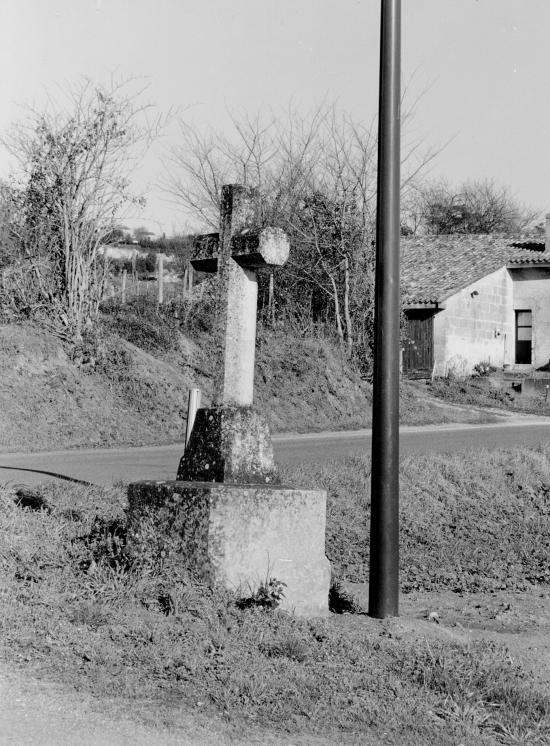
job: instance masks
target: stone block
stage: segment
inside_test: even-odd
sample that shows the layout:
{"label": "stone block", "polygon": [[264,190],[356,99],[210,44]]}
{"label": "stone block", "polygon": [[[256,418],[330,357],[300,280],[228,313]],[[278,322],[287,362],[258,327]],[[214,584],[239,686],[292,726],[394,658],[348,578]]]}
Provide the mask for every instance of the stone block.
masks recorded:
{"label": "stone block", "polygon": [[319,490],[174,481],[149,481],[130,484],[128,492],[128,550],[140,554],[152,535],[161,537],[171,564],[175,562],[210,585],[220,585],[235,591],[242,597],[249,597],[266,581],[273,578],[286,584],[285,595],[279,607],[300,616],[322,616],[327,614],[330,577],[330,566],[325,554],[326,492]]}
{"label": "stone block", "polygon": [[183,481],[227,482],[243,484],[272,484],[277,481],[277,472],[274,462],[272,444],[268,425],[263,415],[249,407],[217,407],[198,409],[191,436],[179,465],[177,479]]}

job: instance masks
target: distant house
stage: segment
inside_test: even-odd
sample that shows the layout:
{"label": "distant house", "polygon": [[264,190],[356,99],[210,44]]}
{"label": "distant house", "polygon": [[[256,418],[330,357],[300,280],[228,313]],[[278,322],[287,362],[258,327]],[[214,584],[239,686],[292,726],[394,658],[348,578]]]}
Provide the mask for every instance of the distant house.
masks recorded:
{"label": "distant house", "polygon": [[402,238],[402,292],[406,326],[406,337],[402,353],[403,375],[410,377],[470,373],[478,362],[488,361],[496,367],[528,370],[546,365],[550,359],[550,223],[547,217],[546,243],[493,235],[458,235]]}
{"label": "distant house", "polygon": [[99,253],[103,255],[105,254],[109,259],[116,260],[132,260],[138,257],[145,257],[148,253],[146,249],[142,249],[137,243],[129,244],[112,244],[100,246]]}

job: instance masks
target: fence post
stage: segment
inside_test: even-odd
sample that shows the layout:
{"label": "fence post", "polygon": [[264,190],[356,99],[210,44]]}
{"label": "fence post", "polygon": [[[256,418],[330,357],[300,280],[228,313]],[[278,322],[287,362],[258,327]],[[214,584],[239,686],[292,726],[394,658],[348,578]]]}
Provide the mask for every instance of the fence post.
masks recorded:
{"label": "fence post", "polygon": [[185,301],[187,297],[187,291],[188,275],[188,271],[186,268],[184,271],[182,285],[182,297],[183,301]]}
{"label": "fence post", "polygon": [[196,413],[201,405],[201,390],[196,388],[189,390],[187,424],[186,430],[185,445],[187,445],[189,441],[194,424]]}
{"label": "fence post", "polygon": [[158,254],[157,265],[158,287],[158,304],[162,306],[164,298],[163,285],[163,269],[164,255],[161,253]]}
{"label": "fence post", "polygon": [[271,327],[274,328],[275,324],[275,318],[274,295],[274,275],[273,270],[269,276],[269,285],[268,306],[269,316]]}
{"label": "fence post", "polygon": [[106,293],[108,289],[109,279],[109,259],[107,251],[107,246],[103,246],[103,284],[104,292]]}
{"label": "fence post", "polygon": [[121,301],[122,305],[126,305],[126,291],[127,275],[127,271],[125,268],[122,273],[122,280],[121,297]]}

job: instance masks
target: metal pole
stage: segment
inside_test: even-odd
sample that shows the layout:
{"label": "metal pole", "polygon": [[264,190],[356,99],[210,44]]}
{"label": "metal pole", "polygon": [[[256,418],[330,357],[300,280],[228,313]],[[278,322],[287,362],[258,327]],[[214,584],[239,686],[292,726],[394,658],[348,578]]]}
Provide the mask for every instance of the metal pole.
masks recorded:
{"label": "metal pole", "polygon": [[189,390],[188,407],[187,423],[185,443],[188,444],[193,428],[197,410],[201,407],[201,390],[196,388]]}
{"label": "metal pole", "polygon": [[381,0],[380,90],[379,103],[377,226],[376,252],[375,331],[373,399],[371,503],[369,599],[369,615],[378,618],[398,615],[399,591],[399,406],[400,304],[399,282],[400,192],[400,54],[401,0]]}

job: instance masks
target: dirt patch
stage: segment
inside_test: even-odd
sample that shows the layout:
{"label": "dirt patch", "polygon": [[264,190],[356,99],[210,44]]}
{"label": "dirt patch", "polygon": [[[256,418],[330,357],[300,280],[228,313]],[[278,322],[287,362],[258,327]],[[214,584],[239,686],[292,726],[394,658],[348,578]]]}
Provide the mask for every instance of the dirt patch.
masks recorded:
{"label": "dirt patch", "polygon": [[[167,746],[221,746],[240,743],[252,746],[288,746],[289,741],[268,733],[250,731],[244,740],[237,734],[235,729],[220,719],[203,717],[181,711],[176,724],[173,719],[169,728],[161,720],[154,724],[145,725],[133,704],[98,699],[65,685],[41,679],[10,666],[0,663],[0,699],[4,705],[0,711],[0,730],[3,745],[24,746],[74,746],[77,742],[81,746]],[[292,743],[303,746],[328,746],[329,741],[312,737],[300,738],[292,738]]]}
{"label": "dirt patch", "polygon": [[[401,596],[399,617],[376,622],[395,638],[453,641],[462,644],[478,641],[490,642],[506,648],[512,661],[516,660],[550,694],[550,586],[535,586],[524,592],[497,591],[488,593],[415,592]],[[368,611],[368,584],[344,583],[345,590],[355,599],[362,610]],[[341,624],[362,624],[361,616],[342,615]]]}
{"label": "dirt patch", "polygon": [[461,641],[480,640],[490,641],[506,647],[513,658],[517,658],[526,670],[541,681],[550,693],[550,588],[537,587],[525,592],[512,592],[501,591],[489,594],[427,594],[417,593],[405,597],[403,601],[403,611],[411,626],[418,626],[419,621],[424,620],[424,630],[427,623],[433,634],[440,630],[440,634],[449,634]]}

